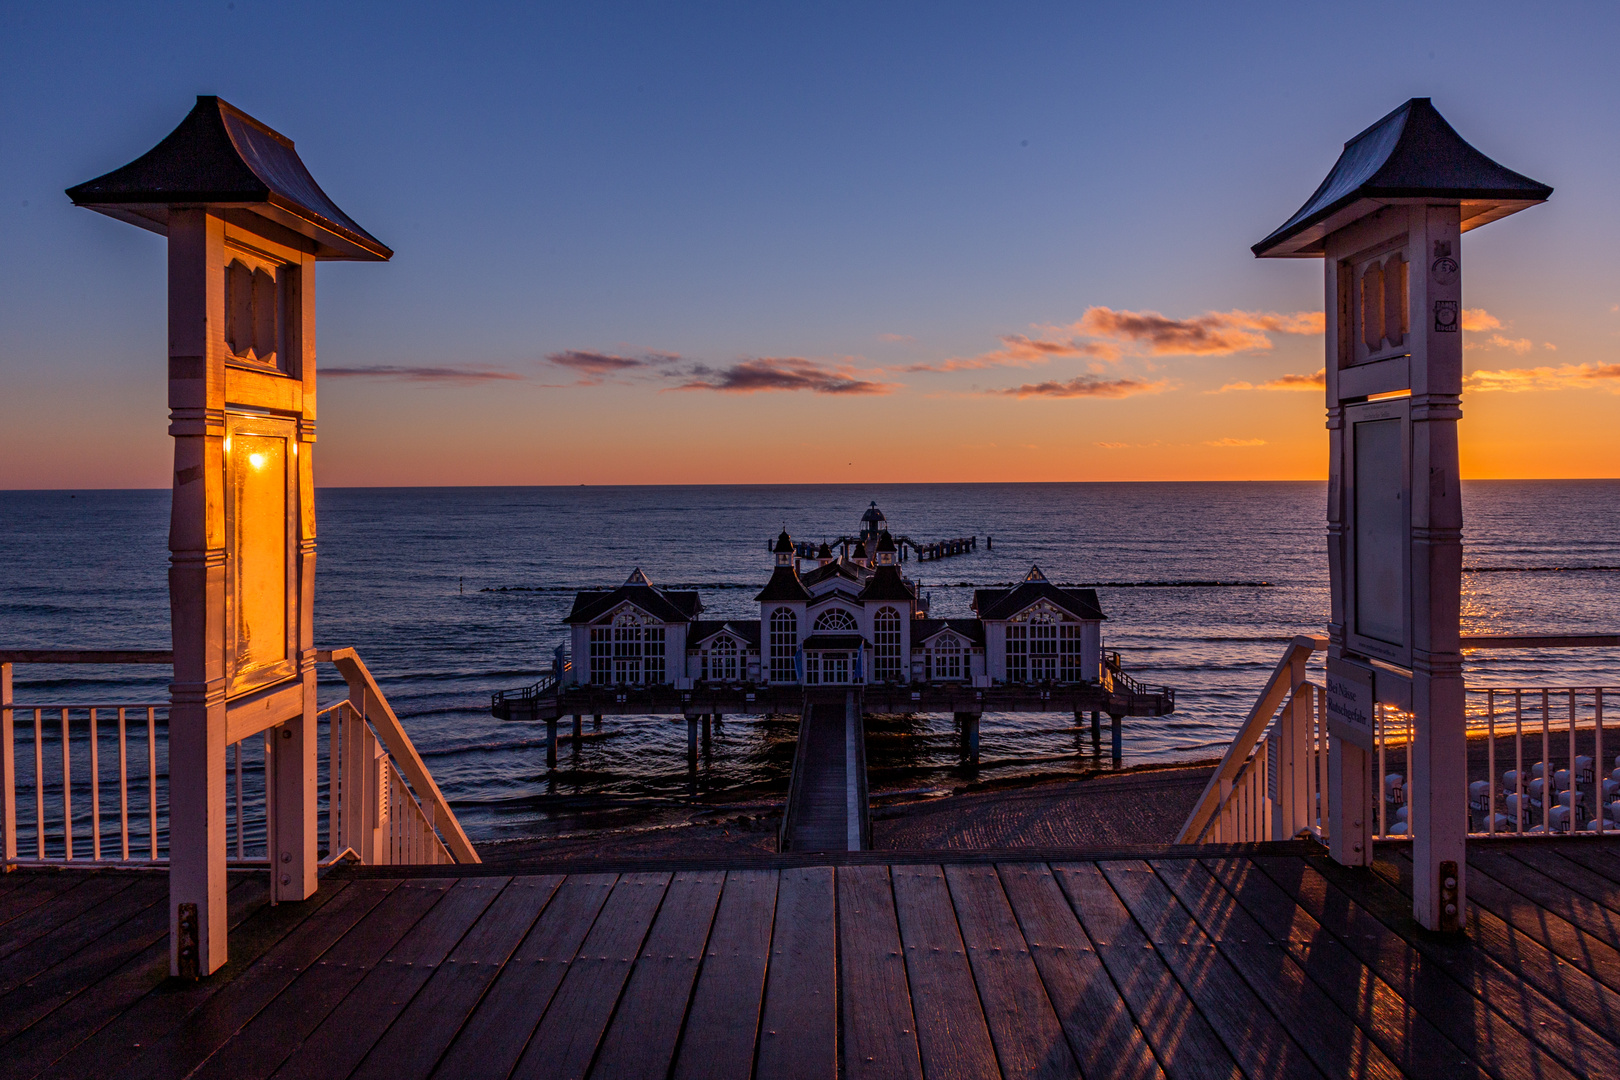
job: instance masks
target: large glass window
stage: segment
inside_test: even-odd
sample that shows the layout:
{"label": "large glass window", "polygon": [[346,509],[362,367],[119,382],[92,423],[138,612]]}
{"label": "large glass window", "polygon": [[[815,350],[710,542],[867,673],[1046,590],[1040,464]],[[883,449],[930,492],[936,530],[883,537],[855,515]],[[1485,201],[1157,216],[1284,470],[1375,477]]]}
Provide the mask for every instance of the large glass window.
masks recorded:
{"label": "large glass window", "polygon": [[812,628],[818,632],[829,631],[846,632],[858,630],[858,625],[854,617],[847,612],[840,609],[829,609],[817,617]]}
{"label": "large glass window", "polygon": [[590,674],[592,684],[640,685],[665,683],[667,679],[665,628],[628,611],[615,616],[610,626],[595,626],[590,629]]}
{"label": "large glass window", "polygon": [[901,659],[901,631],[900,618],[897,610],[891,607],[885,607],[878,610],[874,620],[874,665],[873,677],[875,682],[896,682],[900,681]]}
{"label": "large glass window", "polygon": [[589,661],[590,679],[593,684],[605,685],[611,683],[613,671],[613,629],[609,626],[595,626],[590,628],[590,652]]}
{"label": "large glass window", "polygon": [[787,608],[777,608],[771,614],[769,628],[769,665],[771,682],[793,682],[797,680],[794,658],[798,648],[797,619],[794,612]]}
{"label": "large glass window", "polygon": [[951,634],[945,634],[933,641],[927,653],[927,677],[930,681],[941,680],[961,680],[964,676],[963,649],[961,640]]}
{"label": "large glass window", "polygon": [[1029,679],[1034,682],[1055,680],[1058,676],[1058,627],[1050,615],[1038,614],[1031,617],[1029,621]]}
{"label": "large glass window", "polygon": [[1006,681],[1013,683],[1028,682],[1028,641],[1027,626],[1013,622],[1006,627]]}
{"label": "large glass window", "polygon": [[1061,623],[1059,627],[1059,662],[1060,679],[1065,682],[1086,682],[1089,676],[1082,670],[1081,659],[1081,625],[1076,623]]}

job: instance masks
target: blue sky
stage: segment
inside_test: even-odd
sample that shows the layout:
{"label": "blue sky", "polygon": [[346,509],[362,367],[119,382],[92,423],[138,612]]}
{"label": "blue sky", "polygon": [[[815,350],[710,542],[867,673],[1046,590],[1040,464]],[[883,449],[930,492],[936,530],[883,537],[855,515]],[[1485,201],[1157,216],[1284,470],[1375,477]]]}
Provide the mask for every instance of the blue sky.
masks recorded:
{"label": "blue sky", "polygon": [[[1614,363],[1620,326],[1620,215],[1617,211],[1620,10],[1612,5],[503,5],[234,3],[5,7],[0,22],[0,374],[0,487],[163,486],[166,474],[162,239],[70,205],[61,190],[131,160],[169,132],[201,93],[216,93],[287,134],[334,201],[398,252],[390,265],[323,265],[319,279],[321,366],[360,372],[321,383],[323,484],[829,481],[824,462],[857,446],[895,480],[1316,476],[1326,471],[1318,394],[1210,391],[1319,369],[1320,336],[1266,331],[1227,351],[1178,353],[1086,331],[1124,358],[1083,354],[920,372],[1007,352],[1006,338],[1071,341],[1087,311],[1296,315],[1321,310],[1320,263],[1255,261],[1247,250],[1309,196],[1347,139],[1410,96],[1429,96],[1465,138],[1503,163],[1556,187],[1551,203],[1466,236],[1465,302],[1499,324],[1471,335],[1470,370],[1552,371],[1465,403],[1465,465],[1476,475],[1614,475],[1616,383],[1558,375]],[[1002,393],[1078,379],[1152,388],[1066,395]],[[575,353],[634,364],[605,370],[546,360]],[[397,369],[432,368],[452,377],[402,379]]]}

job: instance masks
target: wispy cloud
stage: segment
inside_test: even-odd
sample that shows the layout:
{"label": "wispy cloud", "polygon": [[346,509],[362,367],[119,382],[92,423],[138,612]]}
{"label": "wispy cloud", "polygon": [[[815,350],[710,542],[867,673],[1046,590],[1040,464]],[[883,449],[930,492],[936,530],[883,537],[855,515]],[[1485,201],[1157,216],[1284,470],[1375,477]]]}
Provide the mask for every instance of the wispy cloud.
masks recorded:
{"label": "wispy cloud", "polygon": [[893,343],[913,342],[915,339],[912,335],[908,335],[895,333],[883,333],[876,336],[878,341]]}
{"label": "wispy cloud", "polygon": [[1464,389],[1473,392],[1511,392],[1603,388],[1620,393],[1620,363],[1605,364],[1569,364],[1528,368],[1485,370],[1476,371],[1464,376]]}
{"label": "wispy cloud", "polygon": [[589,350],[566,350],[549,354],[545,359],[553,365],[579,374],[579,385],[598,385],[610,376],[624,375],[649,369],[665,368],[680,361],[679,354],[649,351],[637,356],[628,356]]}
{"label": "wispy cloud", "polygon": [[1211,312],[1185,320],[1168,317],[1154,311],[1127,311],[1094,305],[1073,324],[1038,326],[1036,334],[1011,334],[1000,337],[1001,347],[978,355],[910,365],[901,371],[938,373],[1006,367],[1027,367],[1063,358],[1084,358],[1112,363],[1128,354],[1152,356],[1189,355],[1225,355],[1241,351],[1272,349],[1271,334],[1322,334],[1324,325],[1322,312]]}
{"label": "wispy cloud", "polygon": [[1015,397],[1021,399],[1033,397],[1064,398],[1121,398],[1143,394],[1158,394],[1169,388],[1169,380],[1147,381],[1131,378],[1105,379],[1092,375],[1082,375],[1066,381],[1051,380],[985,392],[991,395]]}
{"label": "wispy cloud", "polygon": [[1121,449],[1130,448],[1132,444],[1124,442],[1095,442],[1094,445],[1101,448],[1110,449]]}
{"label": "wispy cloud", "polygon": [[1257,384],[1246,381],[1228,383],[1216,390],[1206,393],[1223,393],[1235,391],[1317,391],[1325,389],[1325,369],[1319,369],[1315,374],[1299,374],[1291,373]]}
{"label": "wispy cloud", "polygon": [[934,363],[919,363],[899,369],[907,373],[926,372],[937,373],[1005,367],[1025,367],[1059,358],[1085,357],[1108,361],[1117,360],[1120,355],[1119,348],[1108,344],[1065,339],[1034,338],[1015,334],[1002,336],[1002,348],[973,357],[949,359]]}
{"label": "wispy cloud", "polygon": [[747,393],[781,391],[803,391],[831,395],[877,395],[891,393],[898,385],[865,378],[849,365],[824,366],[808,359],[795,357],[761,357],[745,360],[722,368],[694,365],[680,377],[687,379],[673,390],[708,390],[731,393]]}
{"label": "wispy cloud", "polygon": [[520,381],[525,377],[513,372],[473,367],[447,366],[418,367],[402,365],[364,365],[358,366],[321,368],[320,375],[324,378],[369,378],[443,385],[457,384],[466,385],[494,381]]}
{"label": "wispy cloud", "polygon": [[1251,439],[1243,439],[1231,437],[1224,437],[1217,440],[1206,441],[1203,445],[1222,448],[1231,448],[1254,447],[1266,445],[1266,440],[1257,438]]}
{"label": "wispy cloud", "polygon": [[1080,335],[1126,343],[1150,355],[1228,355],[1236,352],[1272,349],[1271,334],[1321,335],[1325,325],[1322,312],[1275,313],[1242,311],[1212,312],[1186,319],[1171,318],[1154,311],[1127,311],[1098,306],[1088,309],[1079,321],[1064,330]]}

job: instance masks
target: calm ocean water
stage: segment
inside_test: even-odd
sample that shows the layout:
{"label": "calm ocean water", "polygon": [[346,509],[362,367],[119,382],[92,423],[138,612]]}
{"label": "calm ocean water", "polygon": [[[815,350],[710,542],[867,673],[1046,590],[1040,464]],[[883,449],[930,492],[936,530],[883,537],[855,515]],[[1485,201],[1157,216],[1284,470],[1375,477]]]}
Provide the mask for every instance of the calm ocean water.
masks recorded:
{"label": "calm ocean water", "polygon": [[[608,718],[602,736],[562,751],[560,772],[546,776],[542,729],[498,722],[487,711],[489,691],[531,682],[566,635],[560,622],[577,588],[617,585],[638,565],[658,584],[700,590],[709,618],[758,615],[752,598],[770,572],[766,543],[780,528],[816,540],[854,532],[869,500],[877,500],[894,531],[921,540],[993,534],[994,550],[904,568],[932,595],[934,616],[968,615],[972,587],[1015,581],[1037,562],[1054,582],[1101,583],[1105,648],[1121,652],[1128,672],[1177,689],[1178,713],[1166,719],[1126,721],[1126,764],[1218,756],[1292,634],[1322,629],[1327,609],[1322,483],[1124,484],[581,488],[325,489],[319,491],[318,645],[356,647],[373,671],[475,840],[550,834],[612,819],[615,806],[646,820],[648,808],[687,806],[693,797],[741,801],[779,799],[791,760],[794,718],[729,718],[694,783],[685,768],[685,727],[678,719]],[[168,491],[0,492],[6,511],[0,539],[0,645],[7,647],[168,648],[166,582]],[[1617,632],[1620,621],[1620,481],[1514,482],[1465,483],[1466,559],[1464,632]],[[980,780],[1076,770],[1099,764],[1067,716],[984,716]],[[873,724],[873,789],[940,790],[963,783],[949,717],[889,718]],[[167,670],[22,667],[15,682],[21,703],[163,700]],[[1478,656],[1469,678],[1482,684],[1590,684],[1602,677],[1606,653]],[[343,696],[335,681],[321,700]]]}

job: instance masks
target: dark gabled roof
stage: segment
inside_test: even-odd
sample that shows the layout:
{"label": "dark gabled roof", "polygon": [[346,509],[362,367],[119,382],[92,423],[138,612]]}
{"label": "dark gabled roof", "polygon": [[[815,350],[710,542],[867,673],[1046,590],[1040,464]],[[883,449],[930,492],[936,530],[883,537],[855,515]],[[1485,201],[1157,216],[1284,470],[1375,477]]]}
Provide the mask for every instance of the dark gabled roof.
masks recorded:
{"label": "dark gabled roof", "polygon": [[834,558],[828,543],[824,541],[820,546],[816,554],[816,559],[825,559],[829,560]]}
{"label": "dark gabled roof", "polygon": [[692,622],[688,629],[687,642],[688,649],[697,649],[705,642],[718,636],[723,632],[728,632],[742,639],[746,644],[757,648],[760,640],[759,623],[753,620],[701,620]]}
{"label": "dark gabled roof", "polygon": [[815,585],[834,577],[841,577],[859,585],[863,569],[847,562],[836,560],[835,561],[815,568],[802,575],[802,582],[807,586]]}
{"label": "dark gabled roof", "polygon": [[166,235],[169,207],[178,204],[207,204],[240,210],[271,221],[313,242],[313,253],[321,260],[386,261],[394,253],[350,218],[323,192],[295,151],[294,142],[216,96],[199,96],[195,107],[167,137],[132,163],[67,190],[72,202]]}
{"label": "dark gabled roof", "polygon": [[777,566],[766,586],[754,599],[758,602],[807,602],[812,598],[793,566]]}
{"label": "dark gabled roof", "polygon": [[971,644],[982,647],[985,643],[985,635],[983,623],[978,619],[965,619],[961,618],[943,619],[926,618],[912,621],[911,639],[913,647],[920,647],[929,640],[948,630],[967,639]]}
{"label": "dark gabled roof", "polygon": [[852,559],[863,560],[868,558],[868,553],[864,541],[857,541],[852,552]]}
{"label": "dark gabled roof", "polygon": [[865,523],[882,522],[886,521],[885,515],[879,510],[875,501],[872,501],[868,509],[863,515],[861,520]]}
{"label": "dark gabled roof", "polygon": [[1025,582],[1008,589],[981,589],[975,591],[972,606],[981,620],[1007,620],[1040,600],[1046,600],[1079,619],[1094,620],[1106,619],[1100,608],[1095,590],[1087,588],[1067,588],[1044,581]]}
{"label": "dark gabled roof", "polygon": [[867,643],[859,633],[822,633],[809,636],[803,641],[803,648],[807,650],[819,650],[838,649],[857,650]]}
{"label": "dark gabled roof", "polygon": [[890,534],[886,528],[880,531],[876,546],[877,553],[892,552],[897,551],[896,546]]}
{"label": "dark gabled roof", "polygon": [[902,579],[898,567],[891,565],[884,565],[878,567],[857,597],[861,601],[889,601],[910,602],[916,599],[915,590]]}
{"label": "dark gabled roof", "polygon": [[1554,189],[1501,166],[1466,142],[1434,108],[1429,98],[1413,98],[1346,143],[1338,161],[1311,198],[1284,224],[1251,249],[1257,257],[1306,257],[1323,254],[1323,237],[1374,210],[1383,201],[1401,199],[1454,199],[1463,201],[1463,232],[1546,200]]}
{"label": "dark gabled roof", "polygon": [[789,533],[784,529],[779,535],[772,552],[778,554],[786,553],[793,554],[794,548]]}
{"label": "dark gabled roof", "polygon": [[666,591],[652,586],[627,584],[611,591],[582,591],[577,594],[573,609],[564,620],[565,624],[592,623],[627,602],[633,604],[653,617],[665,622],[691,622],[703,609],[697,592]]}

